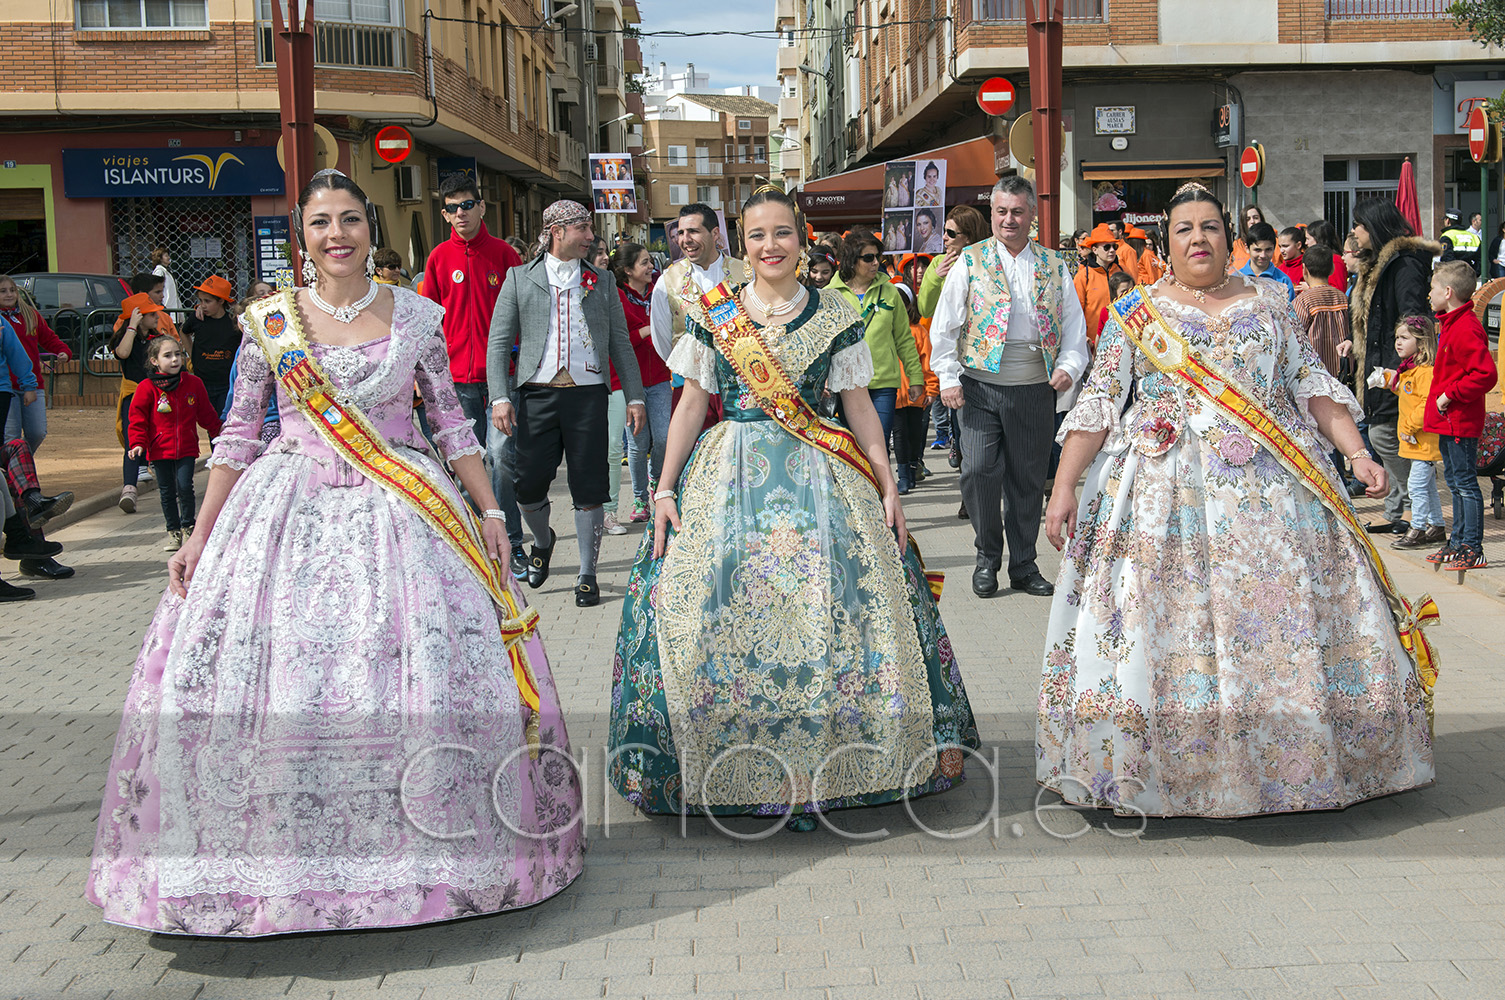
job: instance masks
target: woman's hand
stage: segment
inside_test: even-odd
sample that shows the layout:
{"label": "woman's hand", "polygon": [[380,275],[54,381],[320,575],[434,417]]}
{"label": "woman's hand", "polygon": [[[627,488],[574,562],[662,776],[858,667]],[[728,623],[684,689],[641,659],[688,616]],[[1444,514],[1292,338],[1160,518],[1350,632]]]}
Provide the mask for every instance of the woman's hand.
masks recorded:
{"label": "woman's hand", "polygon": [[899,548],[901,556],[907,548],[908,537],[906,520],[896,489],[884,494],[883,501],[886,525],[896,531]]}
{"label": "woman's hand", "polygon": [[1354,476],[1367,485],[1366,496],[1373,498],[1384,497],[1388,492],[1387,472],[1381,464],[1372,459],[1364,458],[1353,459],[1351,465]]}
{"label": "woman's hand", "polygon": [[507,536],[505,523],[501,518],[482,518],[481,533],[484,547],[489,557],[500,562],[505,570],[510,558],[510,541]]}
{"label": "woman's hand", "polygon": [[680,529],[680,520],[676,502],[673,498],[666,497],[655,502],[654,535],[654,548],[653,555],[654,559],[662,558],[666,550],[667,542],[668,526],[672,525],[676,531]]}
{"label": "woman's hand", "polygon": [[173,555],[168,562],[169,589],[175,596],[186,598],[189,586],[206,543],[196,529],[194,533]]}
{"label": "woman's hand", "polygon": [[1353,345],[1353,340],[1345,340],[1336,344],[1336,352],[1340,358],[1347,358],[1352,355]]}
{"label": "woman's hand", "polygon": [[1075,533],[1077,512],[1077,501],[1075,488],[1063,488],[1063,484],[1058,480],[1056,488],[1051,497],[1045,515],[1045,523],[1047,538],[1057,551],[1062,550],[1066,541]]}

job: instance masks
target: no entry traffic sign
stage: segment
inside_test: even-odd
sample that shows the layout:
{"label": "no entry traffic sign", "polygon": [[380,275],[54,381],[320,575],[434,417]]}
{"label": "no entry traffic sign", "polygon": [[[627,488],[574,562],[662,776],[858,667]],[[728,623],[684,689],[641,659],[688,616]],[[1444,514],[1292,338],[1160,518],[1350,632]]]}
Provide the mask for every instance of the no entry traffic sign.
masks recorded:
{"label": "no entry traffic sign", "polygon": [[1252,189],[1262,182],[1265,164],[1262,146],[1256,142],[1245,148],[1240,158],[1240,178],[1245,187]]}
{"label": "no entry traffic sign", "polygon": [[1467,130],[1470,155],[1475,162],[1482,162],[1499,158],[1499,151],[1493,148],[1493,128],[1483,106],[1473,108],[1467,119]]}
{"label": "no entry traffic sign", "polygon": [[1016,93],[1014,86],[1005,78],[997,77],[987,80],[979,89],[977,95],[977,104],[988,115],[999,116],[1007,113],[1015,103]]}
{"label": "no entry traffic sign", "polygon": [[382,128],[375,137],[375,147],[377,155],[385,161],[393,164],[402,162],[412,152],[413,142],[411,134],[403,127],[394,125]]}

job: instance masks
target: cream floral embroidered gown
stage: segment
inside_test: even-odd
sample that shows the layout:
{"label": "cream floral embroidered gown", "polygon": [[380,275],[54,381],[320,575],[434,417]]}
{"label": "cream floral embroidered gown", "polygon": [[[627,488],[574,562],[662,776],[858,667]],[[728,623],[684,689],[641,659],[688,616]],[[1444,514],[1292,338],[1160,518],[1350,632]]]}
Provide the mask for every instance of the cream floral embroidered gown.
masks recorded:
{"label": "cream floral embroidered gown", "polygon": [[[681,528],[656,562],[649,531],[631,573],[618,639],[612,696],[610,781],[625,798],[649,813],[781,814],[882,803],[947,789],[962,779],[963,747],[977,746],[975,723],[938,609],[913,549],[901,556],[876,490],[861,474],[796,438],[767,417],[702,327],[692,319],[669,361],[672,370],[722,394],[725,419],[703,434],[680,479]],[[777,361],[813,405],[824,386],[834,391],[865,386],[873,371],[861,321],[839,296],[812,290],[805,310],[785,327],[767,327],[764,334]]]}
{"label": "cream floral embroidered gown", "polygon": [[[1037,723],[1037,779],[1070,802],[1156,816],[1189,815],[1224,817],[1333,808],[1427,784],[1434,779],[1432,747],[1419,683],[1391,619],[1384,593],[1358,544],[1335,515],[1239,427],[1153,368],[1110,318],[1080,400],[1062,430],[1110,431],[1103,449],[1088,471],[1078,510],[1078,525],[1064,555],[1047,637]],[[1158,296],[1154,300],[1170,324],[1269,409],[1343,491],[1305,404],[1314,397],[1329,396],[1360,415],[1351,393],[1327,372],[1301,332],[1282,288],[1258,281],[1258,295],[1236,302],[1217,318]]]}
{"label": "cream floral embroidered gown", "polygon": [[[458,555],[420,515],[340,459],[283,391],[254,340],[242,345],[233,405],[211,462],[241,469],[196,569],[187,600],[164,594],[139,653],[111,763],[87,890],[108,921],[158,932],[234,936],[410,925],[528,906],[560,892],[582,871],[583,835],[573,818],[582,804],[555,688],[537,631],[525,643],[540,688],[542,753],[530,759],[520,698],[491,597]],[[446,459],[481,452],[453,388],[437,304],[396,287],[391,335],[351,348],[310,345],[342,399],[360,406],[388,442],[458,508],[463,501],[412,421],[414,379],[427,401],[437,449]],[[282,432],[263,452],[259,429],[275,391]]]}

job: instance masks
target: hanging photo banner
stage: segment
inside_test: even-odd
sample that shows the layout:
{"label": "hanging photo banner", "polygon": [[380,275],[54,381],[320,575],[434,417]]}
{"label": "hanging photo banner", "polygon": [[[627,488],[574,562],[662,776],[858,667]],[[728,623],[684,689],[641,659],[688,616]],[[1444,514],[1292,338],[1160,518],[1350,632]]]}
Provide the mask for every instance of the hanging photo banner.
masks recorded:
{"label": "hanging photo banner", "polygon": [[940,254],[944,251],[942,234],[946,210],[946,159],[892,160],[885,165],[881,223],[880,227],[885,253],[892,255],[910,253]]}
{"label": "hanging photo banner", "polygon": [[630,154],[608,154],[589,155],[592,193],[595,212],[605,214],[629,214],[637,211],[632,162]]}

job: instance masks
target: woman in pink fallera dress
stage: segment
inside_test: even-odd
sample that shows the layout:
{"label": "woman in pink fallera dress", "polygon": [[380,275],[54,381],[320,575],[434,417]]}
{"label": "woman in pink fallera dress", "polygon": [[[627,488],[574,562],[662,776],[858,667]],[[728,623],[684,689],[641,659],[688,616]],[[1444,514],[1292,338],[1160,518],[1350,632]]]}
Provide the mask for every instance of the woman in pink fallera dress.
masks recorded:
{"label": "woman in pink fallera dress", "polygon": [[[301,403],[289,397],[248,326],[231,411],[214,451],[209,483],[195,533],[168,565],[170,582],[136,660],[102,808],[87,892],[109,921],[167,933],[236,936],[417,924],[529,906],[560,892],[581,872],[580,792],[554,687],[536,629],[524,639],[533,684],[517,680],[499,623],[510,618],[455,547],[401,497],[363,473],[323,438]],[[300,197],[300,235],[318,272],[317,285],[266,299],[302,331],[339,404],[364,415],[388,448],[456,509],[464,510],[440,458],[484,509],[496,506],[470,422],[464,418],[450,377],[438,306],[405,289],[367,283],[370,208],[361,190],[341,174],[318,175]],[[411,419],[414,380],[425,398],[439,456],[432,455]],[[489,510],[479,535],[488,555],[507,564],[506,532]],[[274,391],[282,418],[281,436],[264,446],[259,428]]]}

